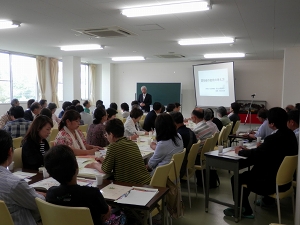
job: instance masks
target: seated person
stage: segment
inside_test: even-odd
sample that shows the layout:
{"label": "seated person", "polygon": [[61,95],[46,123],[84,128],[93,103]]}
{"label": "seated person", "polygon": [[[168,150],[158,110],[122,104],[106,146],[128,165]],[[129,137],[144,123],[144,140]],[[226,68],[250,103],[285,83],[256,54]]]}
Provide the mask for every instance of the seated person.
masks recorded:
{"label": "seated person", "polygon": [[292,110],[288,112],[288,118],[287,127],[293,131],[297,139],[298,144],[299,142],[299,110]]}
{"label": "seated person", "polygon": [[114,102],[111,103],[109,108],[116,109],[114,110],[118,111],[118,105]]}
{"label": "seated person", "polygon": [[47,108],[43,108],[40,113],[40,115],[43,115],[49,117],[51,120],[52,118],[52,114],[51,110]]}
{"label": "seated person", "polygon": [[75,107],[78,105],[80,105],[80,101],[76,99],[75,99],[70,103]]}
{"label": "seated person", "polygon": [[204,120],[204,110],[198,107],[192,111],[191,118],[192,122],[193,122],[197,125],[192,129],[196,136],[197,140],[199,140],[201,141],[198,153],[200,153],[205,142],[207,138],[210,138],[213,134],[210,127],[206,123]]}
{"label": "seated person", "polygon": [[127,118],[130,114],[129,109],[129,105],[126,103],[122,103],[121,106],[121,108],[123,112],[122,111],[122,116],[123,118]]}
{"label": "seated person", "polygon": [[233,123],[232,130],[231,128],[230,134],[232,134],[233,129],[236,123],[236,122],[240,120],[240,118],[238,114],[240,109],[240,105],[238,103],[234,102],[235,103],[231,103],[230,111],[230,115],[229,113],[228,117]]}
{"label": "seated person", "polygon": [[50,176],[57,180],[60,184],[60,186],[54,186],[49,189],[46,196],[46,201],[58,205],[72,207],[85,207],[89,208],[93,221],[94,225],[102,225],[110,217],[111,209],[106,203],[104,198],[101,193],[97,187],[80,186],[77,184],[78,166],[74,153],[70,147],[63,145],[58,145],[60,146],[55,146],[49,150],[45,156],[45,166]]}
{"label": "seated person", "polygon": [[[63,116],[65,111],[68,107],[72,105],[72,103],[68,101],[66,101],[62,104],[62,108],[63,110],[59,113],[58,118],[60,118],[60,120]],[[77,102],[74,102],[74,104],[77,104]],[[80,105],[80,102],[79,103]]]}
{"label": "seated person", "polygon": [[159,166],[169,164],[174,154],[177,153],[182,152],[184,148],[182,138],[177,132],[176,127],[172,118],[169,114],[165,113],[164,114],[158,115],[155,121],[156,137],[157,143],[151,142],[150,147],[154,150],[154,155],[149,159],[147,167],[148,170],[152,171],[151,174],[153,175],[156,168]]}
{"label": "seated person", "polygon": [[180,112],[181,108],[181,104],[177,102],[173,104],[175,104],[175,107],[173,111],[178,112]]}
{"label": "seated person", "polygon": [[26,121],[24,118],[24,111],[22,107],[21,106],[11,107],[10,113],[11,121],[8,121],[3,129],[7,131],[12,137],[12,138],[23,137],[24,137],[31,123],[31,121]]}
{"label": "seated person", "polygon": [[77,111],[73,110],[67,110],[64,114],[63,118],[62,118],[58,128],[59,131],[55,139],[54,145],[59,145],[61,144],[69,146],[73,150],[75,155],[77,156],[82,155],[94,155],[97,150],[102,149],[98,146],[90,145],[86,143],[86,140],[82,132],[79,128],[81,117],[79,113]]}
{"label": "seated person", "polygon": [[21,105],[20,104],[18,99],[12,99],[11,102],[11,106],[13,107]]}
{"label": "seated person", "polygon": [[49,145],[46,139],[50,134],[53,126],[52,119],[46,116],[40,115],[33,121],[27,133],[22,141],[22,154],[23,168],[28,169],[37,170],[44,165],[43,155],[49,150]]}
{"label": "seated person", "polygon": [[93,118],[91,114],[84,111],[84,109],[81,105],[77,105],[75,108],[77,112],[79,112],[81,116],[82,124],[80,125],[86,124],[88,125],[88,129],[86,130],[88,130],[90,125],[92,124]]}
{"label": "seated person", "polygon": [[10,111],[11,111],[13,107],[11,107],[9,111],[8,111],[0,117],[0,129],[3,129],[5,127],[6,123],[12,120],[11,116],[10,115]]}
{"label": "seated person", "polygon": [[295,106],[291,105],[287,105],[285,109],[287,113],[293,110],[295,110]]}
{"label": "seated person", "polygon": [[257,117],[260,122],[262,122],[262,125],[261,125],[256,133],[252,132],[249,133],[249,135],[243,135],[249,138],[256,139],[257,137],[261,137],[261,139],[265,139],[268,136],[272,134],[273,130],[269,127],[269,123],[267,115],[268,114],[268,110],[263,108],[258,111]]}
{"label": "seated person", "polygon": [[131,109],[136,108],[140,109],[139,102],[135,100],[136,101],[132,101],[131,104]]}
{"label": "seated person", "polygon": [[150,131],[154,129],[155,127],[155,120],[157,116],[161,111],[162,106],[161,103],[157,102],[154,102],[153,106],[153,110],[149,112],[145,118],[144,122],[143,129],[149,132]]}
{"label": "seated person", "polygon": [[195,135],[193,131],[185,126],[183,122],[183,115],[179,112],[174,111],[170,113],[174,121],[177,131],[181,136],[183,141],[184,148],[186,149],[185,157],[184,157],[180,172],[180,178],[182,178],[186,173],[186,169],[188,156],[191,146],[195,143],[197,143],[197,140]]}
{"label": "seated person", "polygon": [[107,121],[107,115],[106,110],[101,107],[99,107],[95,109],[94,113],[94,117],[93,124],[91,124],[89,129],[87,133],[87,142],[88,144],[97,146],[106,147],[109,143],[105,135],[106,134],[105,127],[104,123]]}
{"label": "seated person", "polygon": [[166,108],[166,112],[168,113],[172,112],[175,108],[176,107],[175,104],[168,104]]}
{"label": "seated person", "polygon": [[217,115],[220,121],[222,122],[223,126],[225,126],[229,124],[231,122],[227,115],[227,111],[225,107],[221,106],[222,107],[218,107],[216,111],[217,113]]}
{"label": "seated person", "polygon": [[87,100],[85,100],[83,104],[84,108],[84,112],[90,114],[90,109],[91,105],[89,101]]}
{"label": "seated person", "polygon": [[223,124],[222,123],[218,118],[214,117],[214,111],[210,108],[206,108],[211,111],[212,115],[212,117],[211,121],[216,124],[217,127],[219,131],[221,131],[223,127]]}
{"label": "seated person", "polygon": [[53,125],[54,127],[58,126],[59,122],[60,124],[61,119],[58,118],[55,113],[57,108],[57,105],[54,103],[49,103],[48,105],[48,109],[51,111],[52,115]]}
{"label": "seated person", "polygon": [[[269,126],[274,132],[265,138],[263,143],[254,149],[248,149],[240,146],[236,147],[235,151],[238,155],[247,157],[254,165],[251,170],[239,174],[239,186],[238,190],[241,190],[241,184],[247,184],[247,188],[244,188],[243,196],[243,217],[254,218],[252,214],[253,212],[249,203],[248,198],[251,191],[259,195],[267,196],[276,193],[276,180],[277,172],[285,156],[298,155],[298,147],[296,138],[293,132],[287,128],[287,121],[288,119],[287,114],[283,108],[275,107],[269,110],[268,114]],[[228,216],[234,216],[234,208],[229,208],[224,210],[224,214]],[[287,185],[279,186],[279,192],[283,192],[287,190],[291,187],[291,183]],[[234,187],[234,176],[231,180],[232,187]],[[237,203],[235,204],[240,204],[240,199]]]}
{"label": "seated person", "polygon": [[7,168],[13,161],[13,144],[12,139],[6,131],[0,130],[0,189],[0,200],[4,201],[12,217],[12,219],[15,225],[36,225],[40,218],[39,211],[36,204],[35,199],[36,197],[44,200],[44,196],[34,190],[34,188],[30,187],[26,181],[16,176],[10,172]]}
{"label": "seated person", "polygon": [[40,104],[38,102],[34,102],[34,104],[33,102],[29,109],[24,112],[24,119],[29,121],[33,121],[40,113],[41,109],[42,109]]}
{"label": "seated person", "polygon": [[116,114],[118,113],[117,110],[116,110],[113,108],[108,108],[107,110],[106,108],[107,116],[107,120],[111,120],[115,118],[116,118]]}
{"label": "seated person", "polygon": [[33,102],[34,104],[35,100],[36,99],[29,99],[27,102],[27,110],[29,110],[31,105],[32,105]]}
{"label": "seated person", "polygon": [[205,109],[204,112],[204,118],[203,118],[205,122],[210,128],[212,133],[214,134],[218,132],[219,132],[219,130],[215,123],[212,122],[212,114],[210,109]]}
{"label": "seated person", "polygon": [[[133,108],[130,113],[130,117],[128,117],[124,125],[125,129],[124,136],[126,137],[130,137],[131,140],[135,140],[138,137],[137,132],[144,129],[141,129],[139,125],[139,121],[141,118],[143,114],[143,112],[141,109]],[[146,132],[144,133],[148,135],[148,132]]]}
{"label": "seated person", "polygon": [[107,121],[105,129],[107,133],[107,137],[110,143],[110,144],[107,148],[106,156],[104,157],[96,158],[99,162],[89,164],[85,167],[94,168],[103,173],[113,173],[115,181],[132,183],[141,184],[149,184],[151,179],[150,175],[146,169],[141,153],[137,144],[123,136],[124,134],[124,126],[122,121],[118,119],[115,119]]}
{"label": "seated person", "polygon": [[42,109],[45,108],[47,108],[47,104],[48,106],[47,101],[46,99],[42,99],[39,101],[39,105],[40,104]]}

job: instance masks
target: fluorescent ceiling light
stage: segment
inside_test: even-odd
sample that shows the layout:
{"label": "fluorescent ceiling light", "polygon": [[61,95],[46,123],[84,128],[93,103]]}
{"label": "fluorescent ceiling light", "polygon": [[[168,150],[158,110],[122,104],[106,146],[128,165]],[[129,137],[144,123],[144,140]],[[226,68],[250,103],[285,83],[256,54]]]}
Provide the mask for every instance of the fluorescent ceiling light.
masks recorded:
{"label": "fluorescent ceiling light", "polygon": [[60,49],[64,51],[71,51],[86,50],[92,50],[103,49],[101,45],[97,44],[88,44],[84,45],[73,45],[65,46],[61,46]]}
{"label": "fluorescent ceiling light", "polygon": [[205,38],[187,39],[183,39],[179,41],[178,42],[179,45],[194,45],[211,44],[217,44],[228,43],[232,43],[234,42],[234,38],[230,37],[214,37],[212,38]]}
{"label": "fluorescent ceiling light", "polygon": [[132,56],[130,57],[113,57],[112,60],[115,61],[132,61],[141,60],[145,60],[145,57],[141,56]]}
{"label": "fluorescent ceiling light", "polygon": [[153,5],[149,6],[139,7],[129,8],[121,10],[121,14],[128,17],[134,17],[149,16],[156,15],[173,14],[177,13],[194,12],[200,11],[209,10],[209,6],[207,1],[193,1],[189,2],[181,2],[169,4]]}
{"label": "fluorescent ceiling light", "polygon": [[245,57],[245,53],[218,53],[214,54],[206,54],[205,53],[204,58],[232,58],[241,57]]}
{"label": "fluorescent ceiling light", "polygon": [[13,28],[19,27],[21,23],[16,21],[0,20],[0,29],[4,29]]}

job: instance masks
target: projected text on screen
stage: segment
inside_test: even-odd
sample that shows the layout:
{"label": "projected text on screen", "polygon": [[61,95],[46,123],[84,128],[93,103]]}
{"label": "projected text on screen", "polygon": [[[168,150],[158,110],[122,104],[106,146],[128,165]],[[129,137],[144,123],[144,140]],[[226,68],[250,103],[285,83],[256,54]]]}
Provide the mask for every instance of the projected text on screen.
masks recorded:
{"label": "projected text on screen", "polygon": [[202,96],[229,96],[228,72],[228,70],[226,69],[218,69],[216,70],[212,70],[198,71],[199,89],[199,95]]}

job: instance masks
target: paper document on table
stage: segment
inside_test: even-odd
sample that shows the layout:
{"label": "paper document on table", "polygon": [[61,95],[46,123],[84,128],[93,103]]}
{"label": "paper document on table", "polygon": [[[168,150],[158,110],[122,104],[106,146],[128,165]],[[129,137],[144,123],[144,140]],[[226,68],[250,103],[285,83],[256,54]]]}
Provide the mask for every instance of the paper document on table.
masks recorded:
{"label": "paper document on table", "polygon": [[31,177],[36,175],[36,173],[31,173],[19,171],[15,172],[13,174],[18,177],[22,179],[30,178]]}
{"label": "paper document on table", "polygon": [[137,187],[133,187],[127,194],[123,196],[119,199],[114,202],[125,204],[138,205],[144,206],[158,193],[158,189],[146,188]]}
{"label": "paper document on table", "polygon": [[101,173],[95,169],[89,168],[81,168],[80,167],[79,172],[77,176],[82,177],[91,178],[95,178],[95,175],[101,175],[105,176],[105,174]]}
{"label": "paper document on table", "polygon": [[233,150],[223,153],[223,155],[235,157],[237,158],[241,158],[246,159],[247,157],[240,156],[237,154],[236,154],[234,150]]}
{"label": "paper document on table", "polygon": [[129,192],[132,188],[132,187],[125,186],[113,184],[110,184],[108,185],[102,189],[100,191],[104,197],[106,199],[110,199],[115,200],[119,198],[123,195],[124,195]]}
{"label": "paper document on table", "polygon": [[37,182],[30,185],[28,185],[34,188],[47,190],[51,187],[54,186],[58,186],[61,184],[53,178],[52,177],[48,177],[50,178],[47,178]]}

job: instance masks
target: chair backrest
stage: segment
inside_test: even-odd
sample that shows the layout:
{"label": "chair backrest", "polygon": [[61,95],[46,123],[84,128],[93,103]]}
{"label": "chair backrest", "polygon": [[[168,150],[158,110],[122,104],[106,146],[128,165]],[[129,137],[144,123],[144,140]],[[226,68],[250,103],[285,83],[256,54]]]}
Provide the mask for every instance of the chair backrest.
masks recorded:
{"label": "chair backrest", "polygon": [[43,225],[84,225],[92,225],[94,224],[91,216],[89,208],[83,207],[70,207],[55,205],[38,198],[36,198],[36,203],[38,207],[43,223]]}
{"label": "chair backrest", "polygon": [[[184,157],[185,157],[186,149],[184,148],[182,152],[174,154],[172,158],[173,162],[174,160],[177,177],[178,179],[180,175],[180,171]],[[170,171],[169,174],[169,178],[173,181],[177,180],[176,179],[175,173],[174,166],[173,166]]]}
{"label": "chair backrest", "polygon": [[218,141],[218,137],[219,139],[220,132],[216,132],[213,137],[212,143],[211,150],[215,150],[214,149]]}
{"label": "chair backrest", "polygon": [[225,134],[226,128],[227,127],[223,126],[219,134],[218,140],[218,144],[221,145],[223,145],[224,136]]}
{"label": "chair backrest", "polygon": [[17,138],[13,138],[13,147],[16,148],[20,148],[21,147],[21,143],[23,139],[23,137],[19,137]]}
{"label": "chair backrest", "polygon": [[14,168],[23,168],[22,155],[22,148],[18,147],[20,148],[16,148],[14,151],[13,158],[14,164]]}
{"label": "chair backrest", "polygon": [[173,166],[173,161],[172,159],[170,163],[165,165],[159,166],[156,168],[151,180],[150,183],[151,186],[166,187],[167,180],[170,170]]}
{"label": "chair backrest", "polygon": [[54,142],[56,141],[51,141],[50,140],[49,145],[51,149],[54,145]]}
{"label": "chair backrest", "polygon": [[87,132],[88,126],[88,124],[83,124],[85,125],[80,125],[79,128],[82,132]]}
{"label": "chair backrest", "polygon": [[144,122],[144,120],[140,120],[139,122],[139,126],[142,128],[143,128]]}
{"label": "chair backrest", "polygon": [[238,121],[236,121],[234,128],[233,126],[232,134],[236,134],[241,122],[239,119]]}
{"label": "chair backrest", "polygon": [[200,142],[200,139],[197,143],[193,144],[188,155],[187,169],[191,169],[194,168],[196,158],[199,150],[201,140]]}
{"label": "chair backrest", "polygon": [[228,137],[230,134],[232,128],[233,122],[229,123],[226,127],[225,132],[223,138],[223,143],[226,142],[225,144],[227,145]]}
{"label": "chair backrest", "polygon": [[293,175],[297,167],[298,157],[298,155],[294,155],[296,156],[286,156],[282,162],[279,168],[277,173],[276,180],[277,185],[283,185],[289,183],[293,181]]}
{"label": "chair backrest", "polygon": [[206,153],[210,151],[211,151],[212,141],[213,143],[213,137],[208,138],[206,139],[201,151],[200,160],[201,165],[200,163],[201,166],[203,164],[201,163],[205,160],[205,156],[204,153]]}
{"label": "chair backrest", "polygon": [[124,123],[125,125],[125,123],[127,119],[128,118],[122,118],[123,125]]}
{"label": "chair backrest", "polygon": [[0,225],[14,225],[14,223],[11,216],[10,212],[9,212],[7,207],[5,203],[5,202],[0,200]]}
{"label": "chair backrest", "polygon": [[49,139],[49,142],[54,141],[58,133],[58,129],[56,128],[52,128],[51,131]]}

